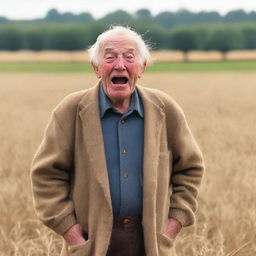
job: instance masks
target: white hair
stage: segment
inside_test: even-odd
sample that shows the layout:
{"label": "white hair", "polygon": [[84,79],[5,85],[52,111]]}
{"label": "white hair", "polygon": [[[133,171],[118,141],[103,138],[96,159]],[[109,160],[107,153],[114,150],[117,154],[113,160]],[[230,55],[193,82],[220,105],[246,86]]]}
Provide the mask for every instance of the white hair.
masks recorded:
{"label": "white hair", "polygon": [[130,37],[137,45],[139,57],[139,61],[140,65],[149,64],[151,60],[151,57],[149,52],[150,48],[151,47],[147,44],[145,42],[139,34],[130,28],[129,27],[119,26],[112,26],[107,30],[98,36],[96,42],[91,46],[90,46],[88,50],[90,58],[91,63],[97,66],[99,63],[100,46],[104,41],[110,37],[110,39],[113,35],[120,34],[124,34]]}

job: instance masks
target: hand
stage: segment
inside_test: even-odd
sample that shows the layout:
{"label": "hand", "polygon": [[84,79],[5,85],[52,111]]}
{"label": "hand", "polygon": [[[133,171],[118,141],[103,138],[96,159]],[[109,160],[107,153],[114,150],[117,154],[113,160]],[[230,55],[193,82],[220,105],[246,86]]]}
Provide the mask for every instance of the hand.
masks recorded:
{"label": "hand", "polygon": [[182,227],[181,223],[177,220],[173,218],[169,218],[171,219],[168,219],[165,229],[165,233],[172,239],[174,239],[180,231]]}
{"label": "hand", "polygon": [[83,236],[82,226],[81,228],[80,224],[75,224],[69,229],[68,230],[63,236],[65,240],[66,240],[69,245],[77,245],[86,242],[86,241]]}

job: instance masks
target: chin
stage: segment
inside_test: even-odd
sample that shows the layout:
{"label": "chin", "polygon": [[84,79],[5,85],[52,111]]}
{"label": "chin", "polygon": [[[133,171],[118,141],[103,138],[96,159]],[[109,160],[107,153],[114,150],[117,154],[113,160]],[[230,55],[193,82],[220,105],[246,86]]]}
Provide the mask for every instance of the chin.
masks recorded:
{"label": "chin", "polygon": [[123,100],[129,98],[131,95],[131,93],[127,93],[120,91],[116,91],[118,92],[112,92],[110,95],[112,99],[117,100]]}
{"label": "chin", "polygon": [[129,86],[125,86],[125,89],[124,86],[119,86],[121,87],[115,86],[113,86],[109,92],[109,93],[112,98],[121,99],[129,98],[132,94],[133,92],[130,88]]}

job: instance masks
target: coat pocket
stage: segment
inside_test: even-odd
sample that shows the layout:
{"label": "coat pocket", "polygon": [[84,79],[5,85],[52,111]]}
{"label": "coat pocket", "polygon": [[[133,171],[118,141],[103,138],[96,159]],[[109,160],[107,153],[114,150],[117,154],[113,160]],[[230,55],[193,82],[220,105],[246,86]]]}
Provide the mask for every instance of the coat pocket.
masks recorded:
{"label": "coat pocket", "polygon": [[167,234],[163,233],[159,233],[158,235],[157,233],[158,239],[158,244],[159,256],[163,256],[176,255],[175,246],[175,244],[176,238],[173,239],[168,236]]}
{"label": "coat pocket", "polygon": [[91,244],[91,240],[87,240],[87,241],[81,244],[75,245],[70,246],[70,245],[67,246],[67,250],[68,254],[66,255],[71,256],[90,256]]}
{"label": "coat pocket", "polygon": [[173,239],[171,238],[167,235],[163,233],[161,234],[159,234],[160,239],[161,243],[164,247],[170,247],[170,248],[174,245],[175,239],[175,238]]}

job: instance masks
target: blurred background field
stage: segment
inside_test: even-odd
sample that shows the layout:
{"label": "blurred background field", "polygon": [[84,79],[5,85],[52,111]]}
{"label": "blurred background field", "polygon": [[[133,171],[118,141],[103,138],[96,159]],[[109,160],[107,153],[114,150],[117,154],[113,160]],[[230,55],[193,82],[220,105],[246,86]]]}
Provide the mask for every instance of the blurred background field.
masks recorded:
{"label": "blurred background field", "polygon": [[[61,238],[37,221],[33,208],[29,171],[32,158],[42,138],[44,130],[52,110],[64,96],[77,90],[91,87],[98,81],[92,71],[85,49],[94,42],[98,34],[105,30],[111,24],[121,24],[130,26],[143,35],[144,39],[152,46],[153,65],[149,66],[140,82],[143,86],[161,89],[173,97],[183,107],[191,128],[204,154],[206,165],[206,169],[199,197],[199,207],[195,225],[181,231],[176,243],[177,256],[256,256],[256,250],[256,181],[255,177],[256,165],[255,157],[256,149],[256,99],[256,11],[230,10],[224,15],[214,11],[201,11],[196,13],[183,9],[174,12],[166,10],[154,15],[149,9],[144,8],[132,13],[121,10],[115,10],[100,18],[95,18],[88,11],[78,14],[50,9],[43,18],[11,19],[0,15],[0,169],[0,256],[58,256],[61,246]],[[28,14],[30,7],[24,5]],[[40,10],[31,4],[34,10]],[[18,11],[16,3],[14,7]]]}
{"label": "blurred background field", "polygon": [[[206,170],[199,198],[199,207],[196,224],[192,227],[184,229],[177,240],[177,256],[197,256],[201,255],[210,256],[256,256],[256,215],[255,168],[256,136],[255,132],[256,122],[255,116],[256,106],[255,95],[256,91],[255,87],[256,73],[180,73],[145,73],[140,83],[148,87],[154,87],[163,90],[175,98],[184,109],[191,128],[203,151],[206,163]],[[53,74],[31,74],[27,73],[19,74],[0,74],[0,117],[1,121],[0,132],[1,145],[0,152],[0,175],[1,179],[0,194],[0,255],[42,256],[47,255],[53,256],[58,255],[61,244],[61,239],[38,221],[34,213],[32,202],[29,173],[31,159],[41,139],[51,111],[58,102],[66,95],[74,91],[90,87],[97,82],[94,74],[87,73]]]}
{"label": "blurred background field", "polygon": [[[191,51],[187,53],[187,61],[184,61],[184,54],[180,51],[166,51],[151,51],[152,63],[147,68],[147,72],[207,72],[218,71],[222,72],[229,71],[256,71],[256,51],[232,51],[227,53],[226,60],[224,61],[221,53],[216,51],[210,52]],[[58,73],[81,72],[94,72],[90,64],[88,53],[85,51],[42,51],[38,52],[28,51],[9,52],[4,51],[0,51],[0,73],[24,72],[33,73]]]}

